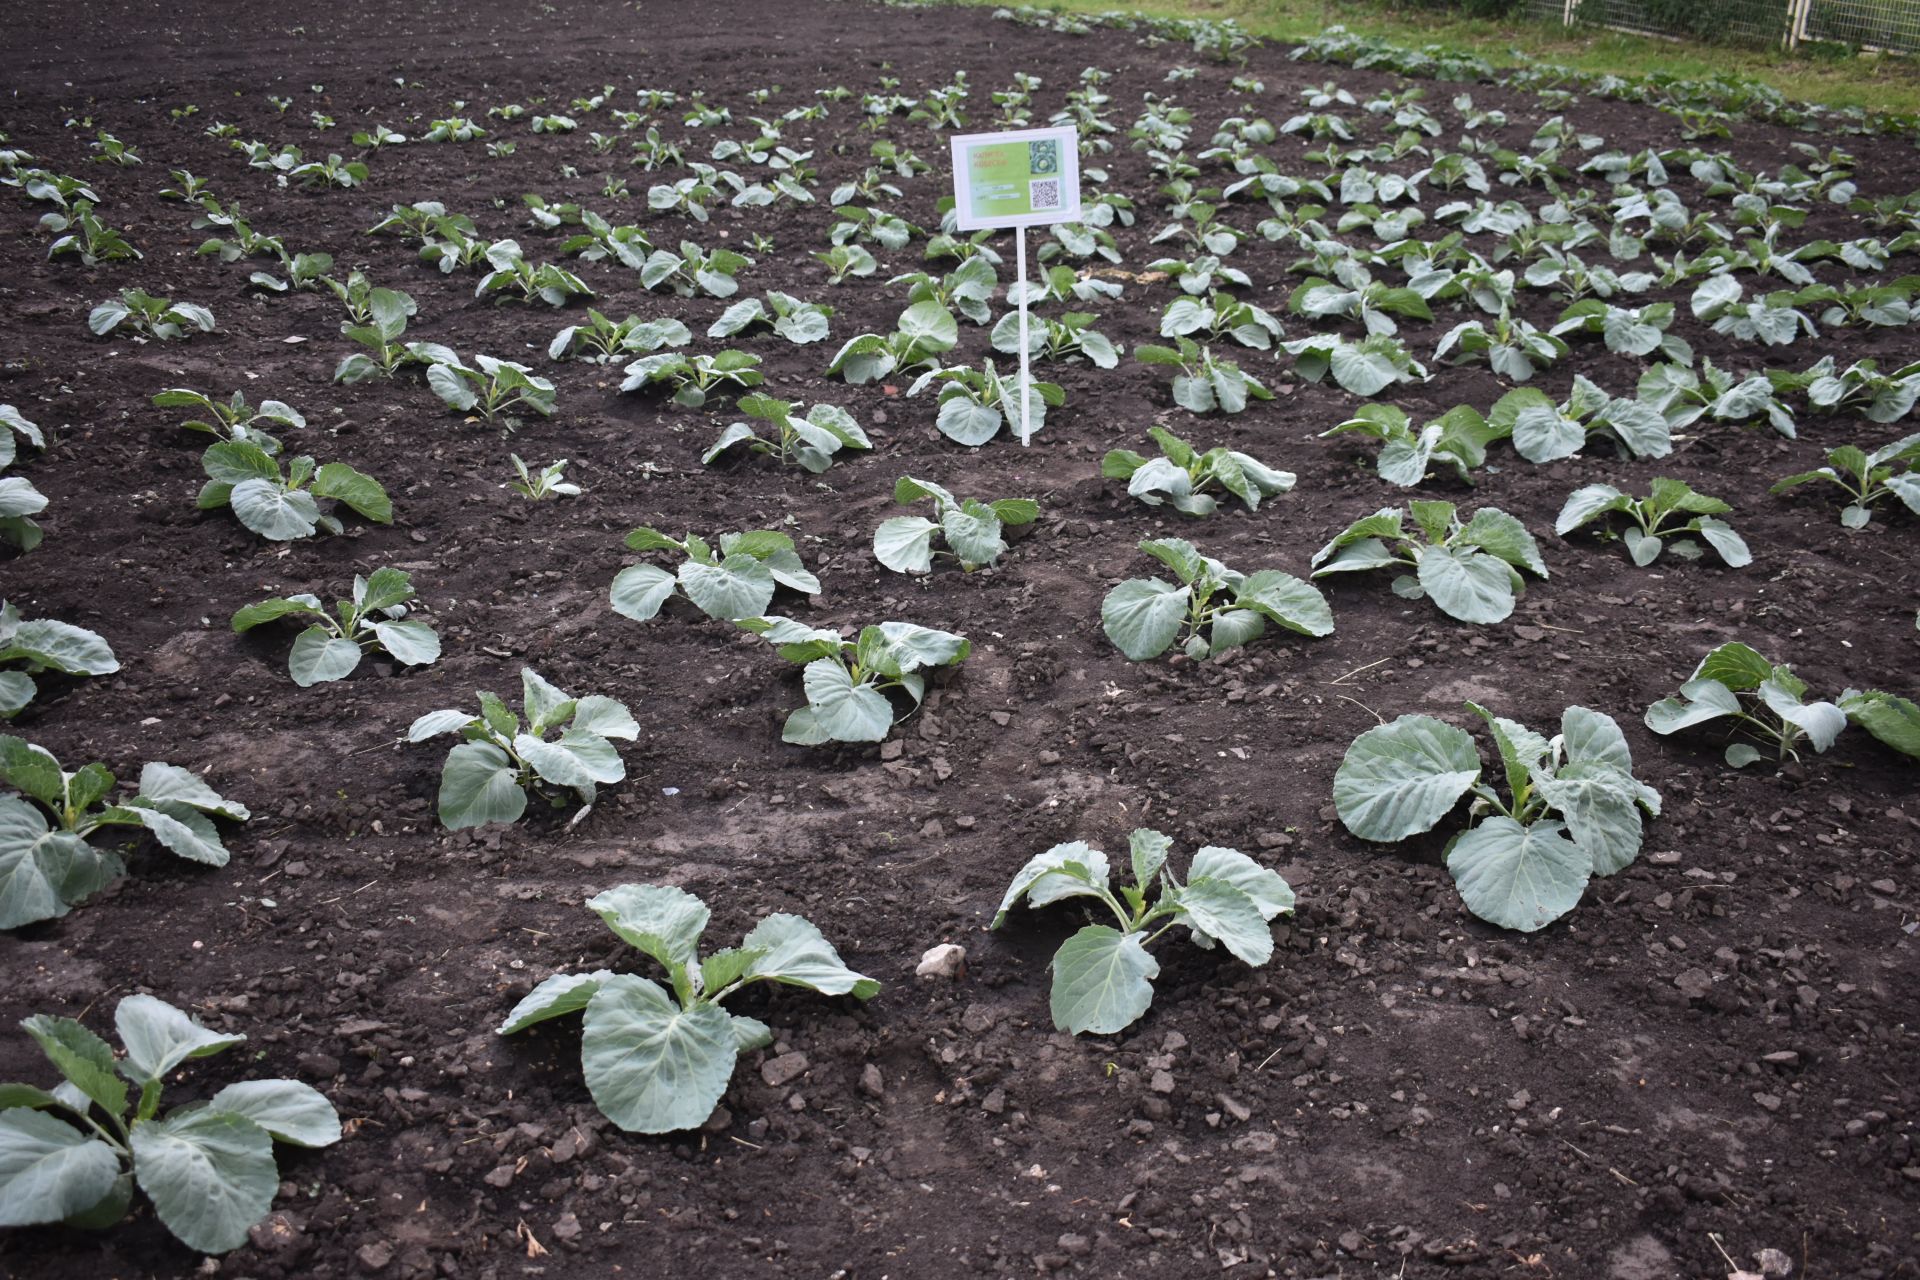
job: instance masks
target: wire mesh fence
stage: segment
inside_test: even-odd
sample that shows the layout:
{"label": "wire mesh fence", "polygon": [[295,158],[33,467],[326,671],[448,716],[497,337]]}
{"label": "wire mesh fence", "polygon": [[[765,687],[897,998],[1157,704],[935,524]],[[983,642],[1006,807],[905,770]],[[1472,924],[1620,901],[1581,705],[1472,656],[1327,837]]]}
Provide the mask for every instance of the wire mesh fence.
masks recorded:
{"label": "wire mesh fence", "polygon": [[1646,34],[1704,40],[1793,46],[1810,41],[1826,41],[1905,52],[1920,52],[1920,0],[1527,0],[1528,14],[1569,26],[1584,24]]}

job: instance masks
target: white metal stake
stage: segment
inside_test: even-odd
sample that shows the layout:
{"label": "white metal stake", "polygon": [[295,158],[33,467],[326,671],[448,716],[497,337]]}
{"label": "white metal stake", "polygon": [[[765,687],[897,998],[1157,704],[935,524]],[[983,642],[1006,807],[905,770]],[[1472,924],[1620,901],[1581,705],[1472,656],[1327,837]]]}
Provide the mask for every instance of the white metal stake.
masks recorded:
{"label": "white metal stake", "polygon": [[1030,384],[1030,355],[1028,343],[1028,286],[1026,255],[1026,227],[1022,225],[1016,229],[1016,272],[1020,285],[1020,297],[1018,335],[1020,355],[1020,434],[1023,447],[1029,446],[1031,433],[1029,392]]}

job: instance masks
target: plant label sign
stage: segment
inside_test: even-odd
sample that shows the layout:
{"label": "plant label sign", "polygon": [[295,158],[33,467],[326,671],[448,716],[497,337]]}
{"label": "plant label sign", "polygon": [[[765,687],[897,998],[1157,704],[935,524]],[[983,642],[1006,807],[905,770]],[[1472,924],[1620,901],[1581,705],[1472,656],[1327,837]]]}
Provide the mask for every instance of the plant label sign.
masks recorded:
{"label": "plant label sign", "polygon": [[961,231],[1023,227],[1081,220],[1082,216],[1079,181],[1077,132],[1072,126],[960,135],[949,140],[953,165],[956,224]]}

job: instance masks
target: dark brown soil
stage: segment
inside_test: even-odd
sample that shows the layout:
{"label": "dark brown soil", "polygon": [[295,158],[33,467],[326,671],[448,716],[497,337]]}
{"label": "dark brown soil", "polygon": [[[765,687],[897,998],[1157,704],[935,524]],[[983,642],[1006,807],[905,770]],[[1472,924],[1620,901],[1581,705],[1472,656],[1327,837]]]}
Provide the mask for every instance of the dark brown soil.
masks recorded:
{"label": "dark brown soil", "polygon": [[[829,288],[819,264],[829,211],[725,212],[689,235],[707,245],[773,237],[743,282],[834,304],[833,338],[800,348],[764,332],[735,344],[761,354],[775,394],[850,408],[878,447],[818,478],[746,460],[703,469],[697,452],[733,416],[616,394],[618,369],[544,361],[549,336],[581,313],[489,305],[370,227],[392,204],[434,198],[547,259],[553,241],[524,225],[522,193],[580,201],[671,244],[683,228],[643,207],[649,175],[586,141],[508,124],[511,159],[469,144],[382,150],[364,190],[285,192],[201,128],[214,121],[321,156],[374,120],[413,134],[448,111],[665,87],[731,108],[734,128],[662,130],[697,154],[833,84],[857,95],[803,133],[827,190],[867,162],[856,97],[890,74],[915,94],[968,70],[977,122],[1017,68],[1043,76],[1042,119],[1089,65],[1106,68],[1123,130],[1150,91],[1193,109],[1196,149],[1242,101],[1218,65],[1167,85],[1190,51],[1121,34],[1041,36],[970,10],[904,10],[836,3],[315,5],[76,6],[21,0],[7,12],[0,128],[48,167],[91,177],[144,262],[49,265],[30,201],[0,190],[0,396],[49,429],[52,446],[20,467],[51,498],[44,548],[0,566],[9,600],[104,632],[125,664],[117,677],[52,685],[14,727],[68,762],[188,764],[255,809],[221,872],[142,850],[125,881],[64,919],[5,938],[0,1023],[60,1011],[105,1029],[115,999],[145,989],[251,1038],[251,1049],[188,1073],[182,1098],[247,1073],[299,1075],[335,1100],[351,1137],[322,1153],[282,1152],[283,1194],[257,1245],[203,1267],[142,1209],[111,1233],[0,1233],[0,1273],[23,1277],[615,1276],[1350,1275],[1716,1277],[1772,1248],[1818,1278],[1920,1275],[1914,767],[1857,731],[1800,767],[1729,772],[1708,737],[1652,738],[1639,719],[1716,642],[1743,637],[1830,693],[1850,684],[1914,693],[1920,529],[1901,511],[1847,533],[1826,493],[1774,499],[1766,486],[1844,439],[1883,442],[1912,427],[1804,417],[1802,439],[1709,425],[1659,465],[1592,455],[1538,468],[1501,449],[1477,489],[1427,488],[1517,513],[1540,535],[1551,570],[1507,626],[1460,626],[1370,576],[1331,584],[1336,635],[1269,639],[1214,664],[1127,663],[1099,633],[1101,593],[1150,567],[1136,541],[1173,533],[1236,566],[1306,572],[1309,554],[1347,521],[1406,497],[1373,477],[1370,450],[1318,438],[1354,401],[1250,356],[1278,398],[1228,421],[1174,409],[1160,370],[1060,368],[1070,399],[1033,445],[960,450],[932,430],[933,404],[820,377],[844,337],[889,326],[920,249],[887,255],[873,280]],[[1349,838],[1329,807],[1333,768],[1358,731],[1409,710],[1460,718],[1467,698],[1541,727],[1575,701],[1616,715],[1667,806],[1642,860],[1540,935],[1501,934],[1466,915],[1430,841],[1386,851]],[[804,912],[886,989],[865,1007],[784,990],[747,1001],[778,1042],[745,1062],[706,1131],[657,1140],[622,1134],[592,1108],[565,1024],[503,1042],[491,1029],[549,971],[633,960],[580,903],[619,881],[675,882],[707,898],[722,942],[771,910]],[[1156,1007],[1125,1036],[1071,1039],[1049,1025],[1046,960],[1077,917],[1062,907],[984,931],[1012,871],[1050,843],[1083,838],[1114,851],[1138,823],[1256,853],[1297,887],[1301,905],[1264,970],[1165,942]],[[827,626],[902,617],[972,636],[975,655],[884,748],[806,750],[778,740],[799,684],[765,644],[675,605],[649,625],[612,615],[605,594],[636,523],[678,531],[791,526],[826,591],[778,606]],[[413,336],[535,364],[559,384],[560,413],[511,437],[447,413],[415,373],[345,388],[328,381],[345,348],[331,297],[247,293],[248,265],[195,256],[187,209],[156,194],[184,166],[294,250],[325,250],[420,299]],[[393,745],[414,715],[513,687],[528,662],[565,688],[626,699],[644,727],[621,784],[577,830],[556,816],[450,837],[431,812],[443,749]],[[202,444],[148,398],[172,385],[288,399],[310,419],[297,444],[382,478],[399,519],[282,547],[193,508]],[[332,590],[378,564],[409,568],[448,645],[440,665],[300,691],[285,676],[286,633],[233,637],[228,614],[267,593]],[[1757,563],[1629,565],[1618,545],[1550,536],[1565,494],[1600,478],[1640,491],[1662,473],[1729,500]],[[976,496],[1037,496],[1045,513],[995,571],[912,580],[879,570],[868,543],[903,472]],[[1298,472],[1294,494],[1196,523],[1139,505],[1098,475],[1099,455],[1159,422]],[[88,308],[127,285],[212,306],[218,333],[167,346],[89,336]],[[1684,321],[1695,347],[1731,368],[1918,354],[1908,331],[1840,332],[1784,353],[1722,341]],[[605,312],[682,316],[699,336],[724,304],[646,294],[622,267],[581,265]],[[1335,78],[1362,95],[1394,80],[1260,52],[1261,113],[1283,120],[1302,85]],[[1655,110],[1582,100],[1576,121],[1625,149],[1679,144],[1678,121]],[[1123,140],[1107,165],[1142,217],[1118,237],[1132,272],[1156,256],[1157,184]],[[535,508],[506,491],[507,454],[569,459],[586,496]],[[1502,392],[1485,368],[1437,369],[1396,401],[1417,417]],[[937,163],[898,207],[925,226],[946,190],[944,137],[898,119],[881,131]],[[1170,285],[1135,281],[1099,326],[1129,347],[1152,340]],[[1872,194],[1920,187],[1910,146],[1845,139]],[[1625,394],[1640,366],[1588,343],[1535,384],[1562,395],[1575,370]],[[1234,258],[1281,311],[1289,254],[1257,240]],[[1748,166],[1778,165],[1795,133],[1747,124],[1727,146]],[[1531,97],[1479,85],[1521,148],[1545,114]],[[916,983],[919,953],[946,940],[969,950],[964,981]],[[25,1036],[0,1036],[0,1079],[45,1076]],[[136,145],[142,168],[88,163],[96,127]],[[773,1088],[762,1061],[803,1053],[805,1073]],[[1459,316],[1406,331],[1422,355]],[[1823,209],[1804,236],[1861,233]],[[966,325],[957,360],[987,354],[985,330]],[[1271,151],[1297,172],[1306,146],[1289,137]],[[626,177],[639,199],[601,197],[607,175]]]}

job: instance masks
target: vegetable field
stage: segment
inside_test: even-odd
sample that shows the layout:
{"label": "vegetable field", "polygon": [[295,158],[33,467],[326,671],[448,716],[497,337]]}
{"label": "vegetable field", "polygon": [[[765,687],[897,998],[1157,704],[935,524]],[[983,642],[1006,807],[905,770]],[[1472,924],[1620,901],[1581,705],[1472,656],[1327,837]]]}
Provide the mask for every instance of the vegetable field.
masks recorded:
{"label": "vegetable field", "polygon": [[[1234,25],[864,3],[276,5],[254,12],[193,0],[150,14],[22,0],[0,63],[0,958],[0,1274],[41,1277],[978,1276],[1913,1276],[1920,1253],[1920,706],[1920,165],[1912,123],[1806,109],[1749,84],[1589,80],[1327,34],[1300,50],[1254,45]],[[950,136],[1057,124],[1078,128],[1085,222],[1029,231],[1030,280],[1016,279],[1012,234],[951,230]],[[1019,291],[1030,303],[1031,386],[1020,380]]]}

